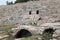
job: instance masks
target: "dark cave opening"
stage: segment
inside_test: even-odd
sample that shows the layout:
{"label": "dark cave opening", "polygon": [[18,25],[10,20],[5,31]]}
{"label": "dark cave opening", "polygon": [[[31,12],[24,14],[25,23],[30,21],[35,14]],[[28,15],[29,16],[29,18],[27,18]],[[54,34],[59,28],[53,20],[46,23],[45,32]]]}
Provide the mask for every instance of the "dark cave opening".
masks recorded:
{"label": "dark cave opening", "polygon": [[28,37],[32,36],[31,32],[29,32],[29,31],[25,29],[22,29],[20,30],[16,33],[15,38],[19,38]]}

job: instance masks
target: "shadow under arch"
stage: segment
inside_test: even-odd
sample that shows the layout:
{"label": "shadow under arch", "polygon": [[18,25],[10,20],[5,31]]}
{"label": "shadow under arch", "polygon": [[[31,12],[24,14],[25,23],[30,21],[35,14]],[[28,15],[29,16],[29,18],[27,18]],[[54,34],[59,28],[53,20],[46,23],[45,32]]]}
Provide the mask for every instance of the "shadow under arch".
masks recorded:
{"label": "shadow under arch", "polygon": [[52,33],[53,34],[54,33],[56,29],[50,28],[46,29],[42,32],[45,33]]}
{"label": "shadow under arch", "polygon": [[20,30],[16,33],[15,38],[19,38],[28,37],[32,36],[31,32],[29,32],[29,31],[25,29],[22,29]]}
{"label": "shadow under arch", "polygon": [[42,34],[42,40],[49,40],[53,38],[53,35],[56,30],[57,29],[49,28],[47,29],[45,29]]}

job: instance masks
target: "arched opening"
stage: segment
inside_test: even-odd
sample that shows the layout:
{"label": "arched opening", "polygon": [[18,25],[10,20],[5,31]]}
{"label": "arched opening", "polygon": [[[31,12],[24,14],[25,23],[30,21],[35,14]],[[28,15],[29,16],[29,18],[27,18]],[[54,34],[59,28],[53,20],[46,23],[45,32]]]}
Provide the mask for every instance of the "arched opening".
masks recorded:
{"label": "arched opening", "polygon": [[37,9],[36,14],[39,14],[39,10],[38,11]]}
{"label": "arched opening", "polygon": [[53,38],[53,35],[56,29],[50,28],[46,29],[45,29],[42,34],[42,40],[49,40]]}
{"label": "arched opening", "polygon": [[22,29],[20,30],[16,33],[15,38],[19,38],[28,37],[32,36],[31,32],[29,32],[29,31],[25,29]]}

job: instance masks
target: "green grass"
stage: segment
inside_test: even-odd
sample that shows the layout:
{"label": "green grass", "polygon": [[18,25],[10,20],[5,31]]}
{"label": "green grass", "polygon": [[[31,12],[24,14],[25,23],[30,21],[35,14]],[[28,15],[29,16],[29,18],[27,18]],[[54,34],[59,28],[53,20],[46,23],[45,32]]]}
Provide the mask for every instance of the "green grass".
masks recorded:
{"label": "green grass", "polygon": [[13,25],[0,25],[0,35],[7,34],[7,30],[8,31],[12,30],[10,29],[16,26]]}
{"label": "green grass", "polygon": [[39,37],[40,39],[40,36],[38,35],[33,35],[30,37],[23,38],[20,40],[38,40]]}

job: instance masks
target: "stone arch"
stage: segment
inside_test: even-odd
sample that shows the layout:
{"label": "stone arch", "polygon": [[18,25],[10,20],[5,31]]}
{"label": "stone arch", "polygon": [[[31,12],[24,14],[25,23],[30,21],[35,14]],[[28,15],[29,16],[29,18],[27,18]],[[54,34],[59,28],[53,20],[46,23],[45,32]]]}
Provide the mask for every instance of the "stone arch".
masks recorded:
{"label": "stone arch", "polygon": [[16,33],[15,38],[20,38],[32,36],[31,32],[29,32],[29,31],[25,29],[22,29],[20,30]]}
{"label": "stone arch", "polygon": [[42,34],[42,40],[49,40],[53,38],[53,35],[56,29],[50,28],[46,29],[45,29]]}

